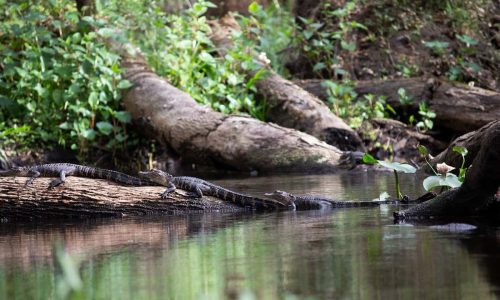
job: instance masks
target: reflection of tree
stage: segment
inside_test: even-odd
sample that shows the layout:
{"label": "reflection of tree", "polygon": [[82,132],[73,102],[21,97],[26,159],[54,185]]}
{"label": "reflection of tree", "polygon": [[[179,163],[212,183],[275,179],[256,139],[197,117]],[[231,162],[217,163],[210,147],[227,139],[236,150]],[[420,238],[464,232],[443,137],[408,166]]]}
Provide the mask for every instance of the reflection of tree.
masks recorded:
{"label": "reflection of tree", "polygon": [[497,232],[493,230],[484,234],[467,235],[460,240],[467,250],[469,251],[470,255],[476,257],[480,268],[484,273],[487,280],[495,287],[490,290],[495,295],[497,299],[500,298],[500,274],[498,271],[500,268],[500,241]]}

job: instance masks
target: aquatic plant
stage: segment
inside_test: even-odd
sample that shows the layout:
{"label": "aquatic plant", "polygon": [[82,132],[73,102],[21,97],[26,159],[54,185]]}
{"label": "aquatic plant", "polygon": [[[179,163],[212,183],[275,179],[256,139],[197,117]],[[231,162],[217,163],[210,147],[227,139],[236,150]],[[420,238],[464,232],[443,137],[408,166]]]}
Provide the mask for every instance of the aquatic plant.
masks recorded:
{"label": "aquatic plant", "polygon": [[431,169],[435,175],[431,175],[424,179],[423,184],[425,190],[429,191],[437,187],[442,187],[453,188],[460,187],[464,180],[467,169],[464,167],[465,163],[465,157],[468,152],[466,148],[458,146],[453,147],[453,152],[459,153],[462,157],[462,163],[459,169],[459,174],[458,176],[451,172],[456,168],[450,166],[445,163],[437,164],[435,170],[428,160],[429,154],[427,149],[424,145],[419,145],[418,149],[420,153],[424,158],[426,162]]}
{"label": "aquatic plant", "polygon": [[398,174],[398,172],[409,173],[416,173],[416,168],[408,164],[401,163],[397,162],[389,162],[375,159],[374,157],[367,153],[363,154],[363,162],[367,164],[378,164],[385,168],[392,170],[394,174],[395,178],[395,183],[396,197],[400,200],[402,200],[404,196],[401,192]]}

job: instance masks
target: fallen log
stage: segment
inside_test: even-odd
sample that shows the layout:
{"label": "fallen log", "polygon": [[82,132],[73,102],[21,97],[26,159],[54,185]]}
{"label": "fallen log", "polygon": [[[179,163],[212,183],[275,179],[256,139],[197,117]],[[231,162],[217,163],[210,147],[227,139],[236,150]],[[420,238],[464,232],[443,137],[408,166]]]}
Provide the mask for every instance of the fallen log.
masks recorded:
{"label": "fallen log", "polygon": [[331,171],[343,166],[346,153],[311,136],[293,129],[286,128],[247,117],[222,114],[200,105],[186,93],[179,90],[149,70],[140,56],[125,58],[123,64],[126,70],[125,77],[134,85],[125,95],[123,102],[137,124],[142,124],[144,133],[167,146],[187,160],[205,165],[214,165],[249,171],[255,170],[264,172],[277,171]]}
{"label": "fallen log", "polygon": [[[495,121],[474,133],[475,139],[479,144],[479,148],[466,175],[465,180],[461,187],[444,192],[433,199],[405,210],[393,213],[396,220],[417,218],[440,217],[453,217],[474,216],[487,211],[488,206],[494,204],[496,201],[495,195],[500,185],[500,172],[498,172],[500,165],[500,122]],[[500,211],[494,212],[498,215]]]}
{"label": "fallen log", "polygon": [[[500,93],[458,83],[432,78],[411,78],[407,79],[378,80],[370,81],[360,81],[356,83],[355,91],[360,95],[371,94],[378,96],[386,96],[388,104],[398,111],[406,111],[417,112],[419,102],[424,99],[428,104],[430,109],[437,113],[434,126],[459,133],[465,133],[479,128],[492,121],[500,119]],[[323,84],[323,80],[299,80],[294,83],[325,101],[328,97],[327,89]],[[404,88],[407,95],[414,100],[408,106],[404,106],[399,100],[398,89]]]}
{"label": "fallen log", "polygon": [[[255,86],[258,93],[264,96],[269,107],[267,115],[270,121],[285,127],[292,128],[308,133],[329,144],[333,145],[342,150],[365,150],[360,138],[355,131],[351,128],[341,119],[331,112],[328,106],[315,96],[288,80],[286,80],[263,63],[260,62],[260,68],[266,68],[266,76],[256,81]],[[229,14],[219,20],[210,22],[213,33],[210,38],[218,48],[222,56],[233,47],[231,40],[232,31],[237,31],[241,30],[231,14]],[[247,73],[250,78],[254,76],[256,72],[248,69]]]}
{"label": "fallen log", "polygon": [[166,188],[158,186],[148,186],[140,187],[119,185],[105,180],[92,179],[72,176],[66,178],[66,183],[51,190],[46,189],[53,178],[38,178],[31,186],[24,186],[27,178],[21,177],[0,177],[0,219],[8,219],[69,218],[77,218],[107,216],[127,216],[169,214],[180,214],[213,211],[224,211],[233,212],[244,211],[243,207],[209,196],[204,196],[200,200],[189,197],[186,192],[179,190],[169,195],[168,199],[160,199],[160,194]]}

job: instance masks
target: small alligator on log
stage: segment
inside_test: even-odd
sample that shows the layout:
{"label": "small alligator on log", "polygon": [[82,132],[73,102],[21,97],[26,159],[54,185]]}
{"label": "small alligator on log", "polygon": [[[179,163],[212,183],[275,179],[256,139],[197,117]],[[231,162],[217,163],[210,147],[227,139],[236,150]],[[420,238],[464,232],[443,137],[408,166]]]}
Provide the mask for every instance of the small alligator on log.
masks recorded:
{"label": "small alligator on log", "polygon": [[126,185],[137,186],[153,186],[159,184],[146,180],[142,179],[119,172],[111,170],[91,167],[68,163],[55,163],[51,164],[47,164],[19,167],[15,167],[5,171],[0,171],[0,177],[13,176],[31,177],[26,181],[25,185],[31,185],[35,179],[41,176],[44,177],[60,177],[51,181],[48,188],[51,189],[65,182],[66,176],[73,176],[108,180],[114,182]]}
{"label": "small alligator on log", "polygon": [[308,195],[296,195],[283,191],[277,190],[272,193],[266,193],[265,196],[274,199],[278,201],[288,201],[294,203],[297,210],[307,210],[318,209],[322,210],[336,208],[364,207],[375,207],[381,204],[393,204],[398,201],[375,201],[369,202],[359,201],[355,202],[351,201],[337,201],[332,199],[326,198],[320,196]]}
{"label": "small alligator on log", "polygon": [[192,192],[195,197],[201,198],[204,194],[214,196],[225,201],[233,202],[245,207],[250,207],[257,210],[294,210],[295,206],[293,202],[287,199],[275,199],[279,201],[268,199],[264,199],[238,193],[219,186],[198,178],[194,177],[181,176],[175,177],[163,171],[156,169],[152,169],[152,170],[139,172],[139,177],[166,187],[168,188],[161,194],[161,198],[164,199],[178,188],[191,192]]}

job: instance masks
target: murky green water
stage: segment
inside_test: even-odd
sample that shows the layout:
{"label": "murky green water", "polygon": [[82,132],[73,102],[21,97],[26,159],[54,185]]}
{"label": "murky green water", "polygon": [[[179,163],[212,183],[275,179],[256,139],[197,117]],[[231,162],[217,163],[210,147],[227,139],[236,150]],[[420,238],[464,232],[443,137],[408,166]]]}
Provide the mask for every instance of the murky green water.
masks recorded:
{"label": "murky green water", "polygon": [[[8,223],[0,225],[0,299],[54,299],[61,280],[56,274],[52,248],[56,241],[63,241],[71,254],[82,258],[83,299],[222,299],[227,298],[260,299],[495,299],[500,293],[500,273],[496,271],[500,266],[500,231],[491,227],[463,225],[394,225],[391,214],[395,207],[383,206],[379,208],[341,209],[328,212],[309,211],[238,215],[219,213],[178,216],[16,224]],[[257,194],[278,189],[299,193],[317,193],[344,200],[370,200],[385,190],[393,191],[391,174],[356,173],[331,175],[258,177],[245,179],[219,180],[215,182],[228,187]],[[420,194],[420,182],[405,176],[403,192],[414,195]]]}

